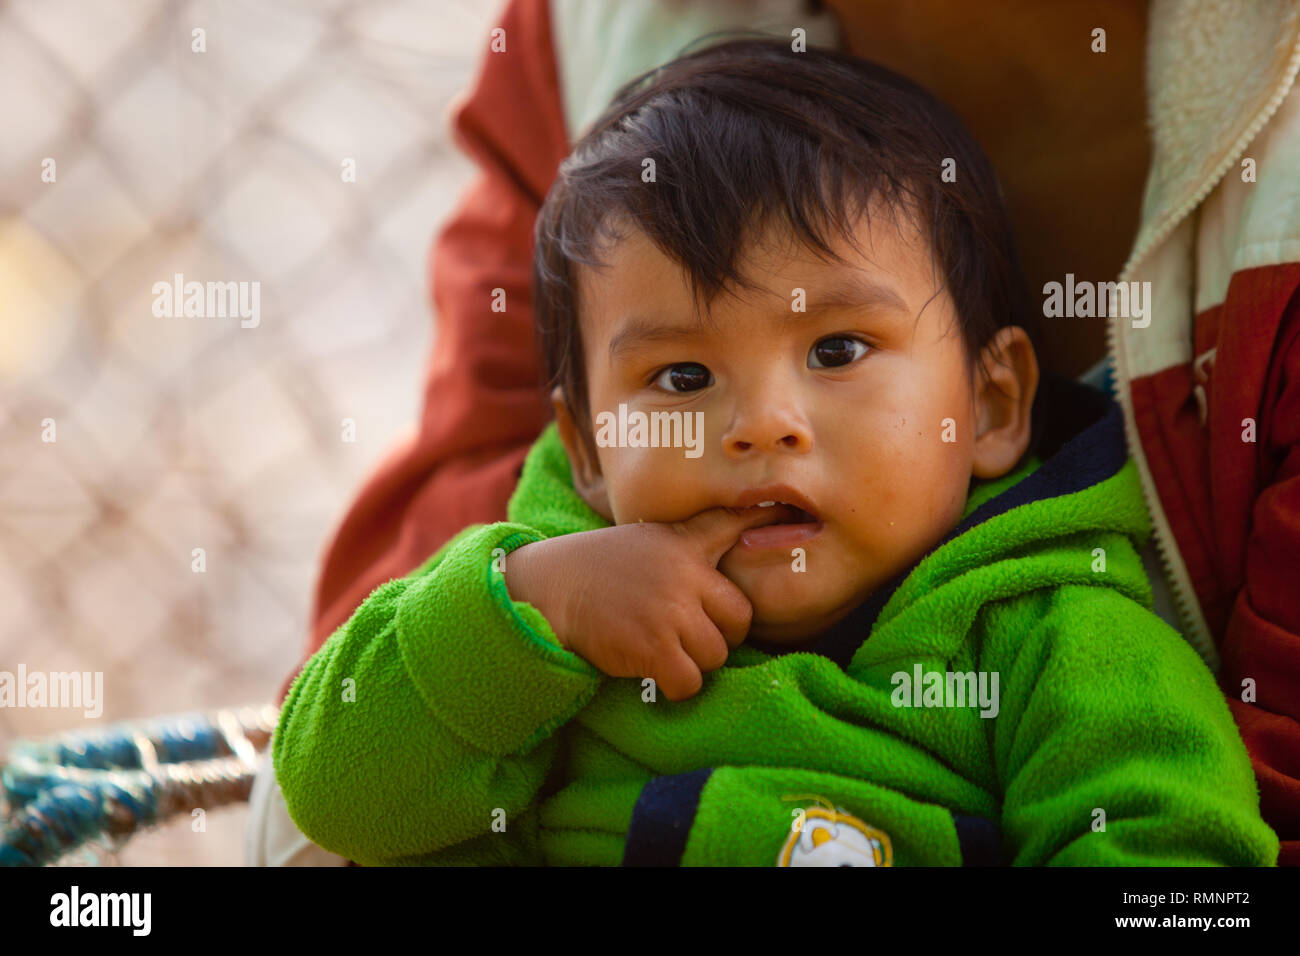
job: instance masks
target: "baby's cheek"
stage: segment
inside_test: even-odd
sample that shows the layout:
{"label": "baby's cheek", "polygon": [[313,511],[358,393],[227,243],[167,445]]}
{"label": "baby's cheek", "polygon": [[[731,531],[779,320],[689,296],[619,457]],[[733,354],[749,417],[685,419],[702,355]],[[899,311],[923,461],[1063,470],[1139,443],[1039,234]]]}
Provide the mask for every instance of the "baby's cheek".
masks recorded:
{"label": "baby's cheek", "polygon": [[654,519],[647,509],[647,505],[652,503],[645,501],[634,482],[622,480],[616,469],[604,472],[606,488],[611,510],[617,524],[625,524]]}
{"label": "baby's cheek", "polygon": [[956,523],[965,501],[965,484],[956,482],[932,461],[928,475],[923,469],[915,473],[894,472],[889,480],[876,483],[870,494],[854,505],[848,519],[850,547],[859,561],[870,567],[871,571],[889,578],[910,564],[936,544]]}
{"label": "baby's cheek", "polygon": [[[640,449],[624,451],[616,464],[606,475],[607,485],[613,510],[620,523],[642,521],[678,521],[690,516],[694,506],[690,499],[690,480],[668,468],[663,460]],[[650,449],[668,455],[672,450]]]}

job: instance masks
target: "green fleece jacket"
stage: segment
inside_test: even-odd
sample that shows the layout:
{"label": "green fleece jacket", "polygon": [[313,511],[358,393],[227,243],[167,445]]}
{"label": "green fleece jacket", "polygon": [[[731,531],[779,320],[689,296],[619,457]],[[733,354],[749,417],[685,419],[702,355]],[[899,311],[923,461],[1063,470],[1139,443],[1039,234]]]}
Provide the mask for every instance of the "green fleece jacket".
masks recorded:
{"label": "green fleece jacket", "polygon": [[302,669],[285,701],[272,745],[275,772],[293,821],[315,843],[363,864],[960,865],[1270,865],[1279,841],[1262,820],[1248,755],[1210,671],[1185,641],[1151,611],[1150,587],[1138,553],[1151,530],[1116,406],[1098,391],[1061,382],[1049,407],[1055,425],[1040,453],[1004,479],[974,485],[962,521],[942,542],[808,650],[790,651],[745,642],[688,701],[670,702],[635,679],[608,678],[561,646],[536,608],[510,599],[503,576],[511,551],[531,541],[607,526],[573,491],[568,462],[552,423],[532,449],[503,523],[467,528],[412,574],[379,587]]}

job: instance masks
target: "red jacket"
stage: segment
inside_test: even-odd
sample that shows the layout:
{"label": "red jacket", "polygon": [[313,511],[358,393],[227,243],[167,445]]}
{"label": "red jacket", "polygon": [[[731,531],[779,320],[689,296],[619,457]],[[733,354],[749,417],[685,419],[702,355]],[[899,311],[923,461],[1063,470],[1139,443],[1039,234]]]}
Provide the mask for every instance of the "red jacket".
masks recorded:
{"label": "red jacket", "polygon": [[[1291,90],[1300,61],[1300,10],[1295,2],[1254,7],[1152,4],[1148,39],[1153,157],[1138,238],[1120,280],[1152,282],[1150,324],[1112,318],[1111,354],[1133,456],[1139,464],[1181,630],[1219,675],[1256,769],[1263,815],[1282,840],[1281,864],[1300,864],[1300,174],[1300,92]],[[550,416],[534,346],[531,304],[532,225],[558,165],[621,80],[674,56],[683,40],[729,24],[755,26],[742,4],[592,6],[579,0],[511,0],[502,15],[509,55],[488,53],[454,120],[455,139],[480,169],[432,250],[432,287],[438,325],[420,430],[391,451],[359,493],[329,546],[315,596],[314,626],[302,659],[309,658],[375,587],[414,568],[468,524],[502,520],[525,453]],[[1237,174],[1244,157],[1255,159],[1254,183]],[[506,290],[508,311],[490,310],[496,288]],[[1241,700],[1246,678],[1254,681],[1254,702]],[[1254,420],[1254,442],[1242,441],[1246,419]]]}

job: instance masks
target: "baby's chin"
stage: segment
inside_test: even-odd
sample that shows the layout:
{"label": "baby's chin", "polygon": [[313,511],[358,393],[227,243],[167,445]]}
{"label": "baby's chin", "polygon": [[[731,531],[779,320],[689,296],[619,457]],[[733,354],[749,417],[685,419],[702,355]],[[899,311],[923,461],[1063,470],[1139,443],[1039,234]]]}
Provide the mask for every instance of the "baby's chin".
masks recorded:
{"label": "baby's chin", "polygon": [[814,642],[859,604],[851,595],[827,594],[822,586],[826,583],[809,579],[793,580],[787,564],[785,575],[771,573],[774,568],[755,573],[728,575],[749,599],[752,607],[752,615],[749,638],[773,644],[794,646]]}
{"label": "baby's chin", "polygon": [[751,627],[746,639],[747,643],[757,641],[767,645],[796,648],[805,648],[817,643],[820,639],[822,631],[809,633],[802,629],[786,630],[779,624],[774,625],[756,621]]}

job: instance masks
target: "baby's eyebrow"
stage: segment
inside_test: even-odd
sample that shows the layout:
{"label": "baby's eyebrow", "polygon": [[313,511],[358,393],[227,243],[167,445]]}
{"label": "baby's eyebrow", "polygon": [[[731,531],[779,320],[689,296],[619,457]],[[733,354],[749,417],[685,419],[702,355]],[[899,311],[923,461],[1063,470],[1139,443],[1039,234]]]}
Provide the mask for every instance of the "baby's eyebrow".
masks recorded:
{"label": "baby's eyebrow", "polygon": [[620,353],[631,351],[653,342],[673,341],[691,338],[699,334],[701,328],[691,325],[666,324],[652,321],[639,316],[635,316],[628,319],[623,326],[611,339],[609,345],[609,353],[611,361],[617,358]]}
{"label": "baby's eyebrow", "polygon": [[823,307],[834,306],[861,307],[883,312],[907,312],[907,307],[902,298],[892,286],[875,280],[858,272],[848,272],[823,289],[808,289],[807,294],[808,311],[812,312]]}
{"label": "baby's eyebrow", "polygon": [[[907,307],[901,296],[890,286],[858,273],[849,273],[840,277],[825,287],[806,290],[806,310],[802,313],[791,313],[791,318],[796,321],[814,316],[824,308],[835,307],[861,308],[881,313],[907,313]],[[621,354],[654,342],[677,341],[698,336],[703,330],[701,326],[657,322],[641,316],[631,316],[609,342],[609,355],[612,362]]]}

